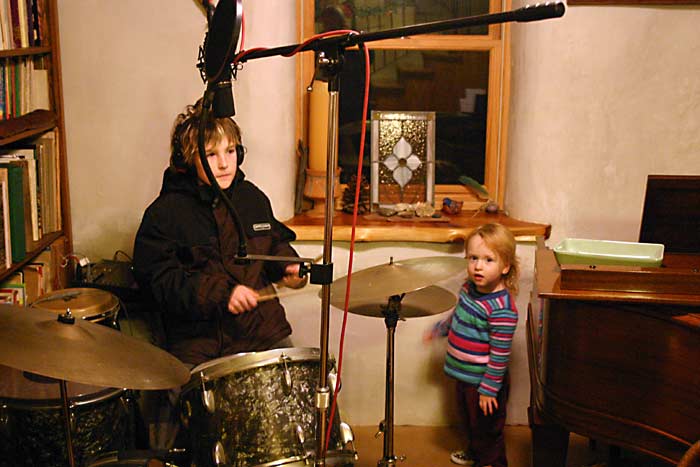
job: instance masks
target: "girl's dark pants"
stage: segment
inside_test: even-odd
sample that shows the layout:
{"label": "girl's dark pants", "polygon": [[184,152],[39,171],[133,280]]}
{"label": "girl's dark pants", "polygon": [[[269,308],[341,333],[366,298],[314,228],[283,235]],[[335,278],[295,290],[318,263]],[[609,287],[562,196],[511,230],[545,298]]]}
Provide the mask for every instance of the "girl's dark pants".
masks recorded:
{"label": "girl's dark pants", "polygon": [[497,396],[498,408],[492,415],[484,415],[479,406],[479,398],[478,387],[461,381],[457,381],[457,397],[459,408],[469,440],[469,447],[467,451],[476,462],[475,466],[507,467],[504,431],[506,416],[506,407],[509,389],[509,373],[504,376],[503,384]]}

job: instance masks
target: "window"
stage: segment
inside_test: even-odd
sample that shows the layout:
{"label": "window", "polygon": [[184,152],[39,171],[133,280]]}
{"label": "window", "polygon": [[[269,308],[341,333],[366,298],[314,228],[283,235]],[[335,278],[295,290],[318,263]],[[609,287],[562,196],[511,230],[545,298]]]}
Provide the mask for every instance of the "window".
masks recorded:
{"label": "window", "polygon": [[[474,208],[480,204],[476,197],[458,183],[459,175],[466,175],[484,184],[495,201],[502,202],[505,185],[505,151],[509,85],[508,66],[508,26],[501,24],[479,26],[453,31],[366,43],[371,59],[370,98],[369,110],[432,111],[436,112],[436,205],[445,195],[465,200],[465,207]],[[370,32],[435,21],[503,11],[510,8],[510,3],[496,4],[494,0],[392,0],[302,0],[300,28],[302,39],[326,30],[346,28]],[[348,50],[341,80],[338,153],[342,182],[357,171],[356,163],[359,145],[363,82],[363,60],[358,50]],[[306,52],[299,61],[299,114],[306,116],[308,99],[306,89],[313,76],[314,56]],[[368,124],[363,169],[369,180],[370,148],[370,129]],[[305,140],[307,117],[300,120],[298,130],[300,139]]]}

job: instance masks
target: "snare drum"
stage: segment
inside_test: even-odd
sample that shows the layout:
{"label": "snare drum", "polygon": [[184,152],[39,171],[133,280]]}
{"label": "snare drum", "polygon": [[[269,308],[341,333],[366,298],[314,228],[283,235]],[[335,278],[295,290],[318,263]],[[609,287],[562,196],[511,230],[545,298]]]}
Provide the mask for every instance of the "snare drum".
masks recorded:
{"label": "snare drum", "polygon": [[[315,400],[320,365],[318,349],[304,348],[286,348],[241,354],[220,358],[195,367],[191,372],[191,379],[183,389],[181,400],[183,424],[189,432],[193,465],[200,467],[223,464],[244,467],[268,465],[302,466],[316,454],[316,410]],[[325,462],[330,465],[353,465],[356,453],[347,447],[353,439],[347,424],[341,424],[336,412]]]}
{"label": "snare drum", "polygon": [[176,453],[157,451],[143,450],[139,451],[106,452],[89,462],[88,467],[176,467],[180,466],[185,467],[187,464],[179,462],[178,457],[182,457],[181,453]]}
{"label": "snare drum", "polygon": [[[0,467],[36,466],[49,467],[65,467],[68,462],[66,447],[65,426],[59,381],[54,379],[0,365]],[[66,386],[70,413],[70,421],[74,455],[77,465],[82,465],[86,459],[104,451],[126,448],[130,406],[125,390],[99,387],[82,384],[67,382]]]}
{"label": "snare drum", "polygon": [[118,321],[119,302],[116,296],[104,290],[92,288],[69,288],[54,291],[40,297],[32,303],[29,307],[42,309],[60,314],[65,313],[68,308],[76,318],[85,320],[105,325],[118,330]]}

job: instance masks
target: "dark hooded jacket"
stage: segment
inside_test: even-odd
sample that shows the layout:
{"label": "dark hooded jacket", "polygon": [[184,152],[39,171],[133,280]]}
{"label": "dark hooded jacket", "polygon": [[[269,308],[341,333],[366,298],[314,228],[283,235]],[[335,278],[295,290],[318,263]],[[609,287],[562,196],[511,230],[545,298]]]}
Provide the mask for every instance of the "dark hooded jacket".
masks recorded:
{"label": "dark hooded jacket", "polygon": [[[281,279],[288,263],[252,261],[247,264],[239,264],[234,260],[239,245],[237,228],[226,206],[211,187],[198,184],[195,176],[166,169],[159,197],[146,210],[136,237],[134,251],[134,272],[140,287],[153,298],[162,315],[167,350],[184,362],[196,365],[221,356],[242,352],[264,350],[291,334],[291,327],[286,319],[283,308],[277,299],[260,302],[255,309],[236,315],[228,312],[227,305],[232,290],[238,283],[259,290]],[[298,256],[289,243],[295,239],[294,233],[274,218],[269,199],[261,190],[247,180],[239,168],[232,184],[226,191],[233,203],[247,238],[247,253],[280,256]]]}

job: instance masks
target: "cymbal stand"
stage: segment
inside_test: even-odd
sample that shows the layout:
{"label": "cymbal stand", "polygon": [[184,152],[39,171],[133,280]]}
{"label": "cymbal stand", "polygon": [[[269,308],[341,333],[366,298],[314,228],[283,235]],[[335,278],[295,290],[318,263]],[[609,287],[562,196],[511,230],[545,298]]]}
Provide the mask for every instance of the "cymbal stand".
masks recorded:
{"label": "cymbal stand", "polygon": [[395,456],[393,451],[394,446],[394,365],[395,332],[398,321],[403,319],[399,314],[401,307],[401,301],[405,294],[390,296],[387,306],[382,306],[382,312],[385,318],[385,323],[387,331],[386,352],[385,400],[385,410],[384,419],[379,425],[379,430],[376,436],[383,434],[384,438],[383,447],[383,457],[378,462],[378,467],[389,467],[395,465],[397,460],[404,461],[406,456]]}
{"label": "cymbal stand", "polygon": [[[73,445],[71,424],[70,409],[68,399],[68,394],[66,380],[60,378],[59,382],[61,399],[66,439],[66,446],[69,464],[70,467],[76,467]],[[75,325],[75,318],[68,308],[64,314],[58,314],[57,321],[67,325]]]}
{"label": "cymbal stand", "polygon": [[60,380],[60,391],[62,402],[66,440],[66,446],[68,457],[70,467],[76,467],[73,449],[72,433],[70,419],[70,410],[68,400],[67,389],[65,380]]}

